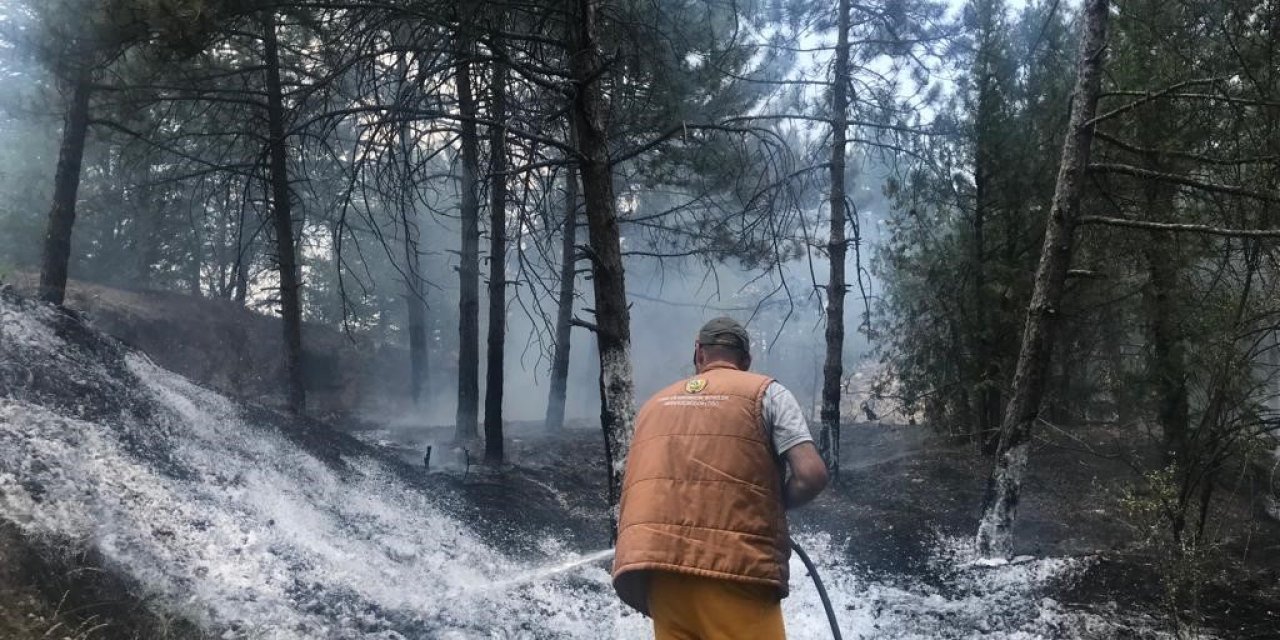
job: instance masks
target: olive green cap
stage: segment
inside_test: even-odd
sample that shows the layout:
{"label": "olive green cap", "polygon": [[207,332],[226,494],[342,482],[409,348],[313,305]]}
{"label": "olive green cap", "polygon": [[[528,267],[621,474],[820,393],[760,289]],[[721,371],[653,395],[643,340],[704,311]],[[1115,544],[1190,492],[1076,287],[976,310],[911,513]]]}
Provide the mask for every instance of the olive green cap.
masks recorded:
{"label": "olive green cap", "polygon": [[700,330],[698,336],[698,343],[702,345],[717,345],[726,346],[738,349],[746,354],[750,355],[750,337],[746,329],[734,319],[726,316],[722,316],[708,321]]}

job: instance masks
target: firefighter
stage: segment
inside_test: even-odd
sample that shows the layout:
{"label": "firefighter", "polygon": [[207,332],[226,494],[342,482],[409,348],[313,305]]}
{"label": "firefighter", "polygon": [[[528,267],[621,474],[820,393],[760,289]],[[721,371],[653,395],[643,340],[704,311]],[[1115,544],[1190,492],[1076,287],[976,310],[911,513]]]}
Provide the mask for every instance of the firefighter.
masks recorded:
{"label": "firefighter", "polygon": [[750,336],[742,325],[729,317],[712,319],[701,328],[694,344],[695,376],[671,384],[646,402],[637,415],[635,436],[626,462],[612,580],[619,597],[627,604],[652,618],[657,640],[772,640],[786,638],[779,600],[787,595],[790,546],[785,510],[807,504],[825,488],[829,477],[794,394],[770,377],[751,372]]}

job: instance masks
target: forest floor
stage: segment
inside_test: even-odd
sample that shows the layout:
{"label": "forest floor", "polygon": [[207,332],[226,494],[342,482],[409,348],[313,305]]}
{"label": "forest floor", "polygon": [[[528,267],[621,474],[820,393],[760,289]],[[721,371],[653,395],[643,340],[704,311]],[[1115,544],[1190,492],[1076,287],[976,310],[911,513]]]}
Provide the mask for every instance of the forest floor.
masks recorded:
{"label": "forest floor", "polygon": [[[907,574],[946,589],[946,581],[931,561],[941,537],[971,536],[976,529],[989,462],[965,443],[957,443],[926,428],[862,423],[844,427],[841,474],[834,486],[810,505],[792,514],[793,531],[825,532],[844,539],[848,562],[870,575],[888,579]],[[1104,614],[1119,611],[1149,617],[1156,626],[1171,625],[1164,599],[1166,549],[1146,542],[1146,530],[1133,524],[1121,501],[1140,479],[1127,461],[1143,454],[1132,449],[1132,440],[1111,429],[1099,427],[1041,436],[1033,452],[1016,529],[1016,554],[1029,556],[1090,558],[1090,568],[1055,596],[1071,606]],[[461,503],[468,520],[488,522],[482,529],[498,543],[512,540],[508,532],[535,528],[549,534],[570,536],[584,550],[608,546],[601,434],[582,422],[558,433],[545,433],[538,424],[520,423],[509,426],[508,464],[497,469],[465,464],[467,455],[450,446],[451,428],[390,432],[368,425],[356,426],[358,438],[396,451],[407,463],[421,467],[427,444],[433,445],[433,470],[423,474],[452,484],[466,499]],[[1189,579],[1198,584],[1199,612],[1184,610],[1183,617],[1224,638],[1280,638],[1280,524],[1264,516],[1260,501],[1239,486],[1220,489],[1226,494],[1206,531],[1214,546]]]}
{"label": "forest floor", "polygon": [[[278,431],[300,449],[336,468],[349,458],[365,456],[388,461],[401,481],[433,499],[496,549],[511,556],[536,559],[550,555],[540,545],[553,538],[572,551],[589,552],[610,546],[600,433],[584,421],[552,434],[535,424],[514,422],[507,427],[507,464],[493,468],[479,464],[479,447],[454,447],[452,427],[392,429],[353,420],[325,423],[288,418],[249,403],[243,407],[245,422]],[[908,579],[916,593],[921,582],[943,592],[956,586],[935,560],[941,538],[967,538],[975,531],[988,463],[966,443],[953,441],[927,428],[855,423],[843,429],[842,472],[837,483],[816,502],[792,514],[793,530],[800,535],[826,534],[835,542],[818,553],[844,553],[858,575],[878,576],[885,585]],[[1042,433],[1033,453],[1016,531],[1017,554],[1088,559],[1088,569],[1054,588],[1051,596],[1067,607],[1109,619],[1141,617],[1159,627],[1167,617],[1162,603],[1165,549],[1143,543],[1147,531],[1131,523],[1120,500],[1139,478],[1126,461],[1152,453],[1134,449],[1134,435],[1100,427]],[[180,620],[165,618],[133,584],[110,573],[92,553],[57,554],[41,540],[27,539],[0,525],[0,638],[194,638],[200,635]],[[1224,484],[1207,532],[1213,550],[1191,576],[1202,598],[1195,607],[1206,628],[1221,638],[1280,638],[1280,524],[1267,518],[1244,469]],[[32,388],[44,389],[50,407],[68,406],[108,417],[119,415],[117,392],[90,398],[68,380],[66,361],[17,359],[14,363]],[[69,349],[91,362],[118,357],[73,318],[58,333]],[[92,377],[112,372],[112,368],[79,370],[111,390],[117,383]],[[159,361],[164,354],[151,354],[162,342],[137,344]],[[433,447],[430,468],[422,463],[427,446]]]}

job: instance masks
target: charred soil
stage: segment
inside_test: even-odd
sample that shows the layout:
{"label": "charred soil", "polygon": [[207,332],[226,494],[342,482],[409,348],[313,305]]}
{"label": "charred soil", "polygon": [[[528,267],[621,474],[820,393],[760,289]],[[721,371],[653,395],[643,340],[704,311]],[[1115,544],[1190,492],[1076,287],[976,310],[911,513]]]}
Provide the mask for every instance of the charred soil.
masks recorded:
{"label": "charred soil", "polygon": [[[990,462],[966,443],[956,443],[925,428],[862,423],[845,426],[841,476],[815,503],[791,514],[795,531],[824,531],[844,538],[848,562],[882,579],[908,575],[946,590],[948,582],[930,561],[940,538],[970,536],[976,530]],[[1164,601],[1165,561],[1144,539],[1145,531],[1130,521],[1120,497],[1140,479],[1131,463],[1146,454],[1112,429],[1093,427],[1045,436],[1036,445],[1019,514],[1016,551],[1018,555],[1088,557],[1090,568],[1052,596],[1066,605],[1107,615],[1118,611],[1172,631],[1171,615]],[[509,547],[533,530],[562,537],[587,550],[609,544],[601,434],[582,421],[570,428],[549,434],[535,424],[510,425],[509,464],[494,469],[472,465],[469,470],[421,471],[423,482],[446,483],[460,496],[460,514],[486,522],[485,530],[492,540]],[[1280,525],[1267,519],[1248,490],[1226,486],[1213,518],[1212,546],[1201,567],[1198,611],[1181,611],[1184,625],[1189,619],[1206,632],[1229,638],[1280,638],[1280,552]],[[395,444],[383,442],[413,467],[428,442],[444,441],[453,432],[447,426],[396,435]]]}

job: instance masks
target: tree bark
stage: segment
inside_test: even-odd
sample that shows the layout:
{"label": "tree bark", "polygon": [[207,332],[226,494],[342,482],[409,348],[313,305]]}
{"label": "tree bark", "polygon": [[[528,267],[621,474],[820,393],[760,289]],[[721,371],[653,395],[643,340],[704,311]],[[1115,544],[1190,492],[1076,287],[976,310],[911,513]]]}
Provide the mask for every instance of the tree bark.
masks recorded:
{"label": "tree bark", "polygon": [[285,115],[275,14],[271,11],[265,11],[262,19],[268,98],[268,117],[273,218],[275,235],[284,344],[284,382],[288,395],[288,408],[292,413],[299,414],[305,412],[305,390],[302,373],[300,281],[295,248],[287,158],[287,143],[285,131]]}
{"label": "tree bark", "polygon": [[[504,357],[506,322],[506,207],[507,191],[506,142],[505,127],[492,124],[489,128],[490,210],[489,305],[484,429],[485,433],[485,461],[492,464],[501,463],[504,455],[503,418],[503,406],[505,367]],[[494,61],[491,88],[491,121],[502,124],[506,117],[506,66],[500,62]]]}
{"label": "tree bark", "polygon": [[1073,231],[1079,211],[1084,175],[1088,164],[1093,133],[1092,119],[1096,111],[1104,65],[1109,0],[1086,0],[1077,67],[1077,76],[1068,131],[1062,151],[1060,167],[1016,368],[1012,394],[1004,416],[996,463],[988,482],[983,515],[977,535],[979,552],[985,556],[1010,556],[1012,552],[1012,530],[1027,460],[1031,432],[1040,410],[1049,358],[1052,352],[1055,323],[1071,258]]}
{"label": "tree bark", "polygon": [[[968,369],[978,373],[978,385],[975,396],[976,404],[972,413],[976,419],[975,440],[979,451],[985,455],[994,454],[998,443],[1000,423],[1000,370],[993,345],[992,306],[988,299],[986,262],[988,252],[986,238],[987,224],[990,217],[991,188],[994,176],[992,171],[993,147],[996,124],[995,120],[999,97],[994,83],[995,71],[990,51],[985,48],[976,69],[980,83],[976,119],[974,166],[975,195],[973,224],[974,244],[972,257],[973,263],[973,297],[975,325],[972,330],[974,365]],[[982,36],[984,40],[994,37],[990,30],[995,28],[988,19],[983,22],[986,31]],[[983,10],[989,12],[996,10],[988,4]]]}
{"label": "tree bark", "polygon": [[[425,279],[422,272],[420,242],[421,232],[416,208],[413,203],[412,156],[409,123],[406,118],[400,122],[397,134],[400,172],[397,207],[403,231],[406,266],[405,282],[408,325],[410,377],[410,393],[414,406],[420,406],[429,373],[428,365],[427,312]],[[409,80],[409,64],[405,53],[401,52],[397,57],[398,80],[396,98],[397,105],[405,106],[411,86]],[[402,44],[408,37],[399,29],[396,33],[397,42]]]}
{"label": "tree bark", "polygon": [[455,78],[460,114],[462,170],[460,209],[461,231],[459,310],[459,326],[457,403],[455,439],[460,442],[476,439],[478,435],[479,317],[479,188],[479,139],[475,121],[477,109],[473,94],[469,58],[472,52],[470,37],[460,32],[458,36],[460,44]]}
{"label": "tree bark", "polygon": [[828,248],[830,263],[830,276],[827,288],[826,353],[823,375],[821,418],[822,426],[821,439],[828,467],[833,478],[838,478],[839,466],[841,403],[843,387],[844,303],[847,288],[845,273],[847,246],[845,231],[846,207],[845,171],[846,167],[848,106],[850,5],[849,0],[840,0],[838,8],[838,38],[832,85],[831,119],[833,136],[831,152],[830,233]]}
{"label": "tree bark", "polygon": [[579,167],[587,215],[595,301],[596,333],[600,363],[601,424],[609,473],[609,504],[615,506],[620,496],[622,475],[634,428],[634,384],[630,350],[629,310],[626,299],[624,273],[608,146],[606,117],[607,109],[602,81],[604,67],[597,39],[596,0],[565,0],[571,18],[570,69],[574,86],[573,125],[579,148]]}
{"label": "tree bark", "polygon": [[560,430],[564,424],[567,395],[567,380],[569,371],[571,336],[576,278],[576,242],[578,195],[577,177],[574,165],[566,166],[565,181],[565,215],[562,232],[562,258],[556,327],[555,345],[545,422],[547,429]]}
{"label": "tree bark", "polygon": [[1185,356],[1183,347],[1177,335],[1176,311],[1173,304],[1176,293],[1176,268],[1172,263],[1173,257],[1164,245],[1169,241],[1166,237],[1155,236],[1150,238],[1143,251],[1148,263],[1148,281],[1145,295],[1148,311],[1147,328],[1151,349],[1150,372],[1155,384],[1157,421],[1161,427],[1164,446],[1163,456],[1166,464],[1184,461],[1189,425],[1189,402]]}
{"label": "tree bark", "polygon": [[[138,224],[138,237],[134,238],[134,285],[144,289],[151,289],[154,285],[152,274],[160,254],[160,236],[162,209],[157,197],[155,187],[135,187],[131,205],[135,207]],[[143,169],[143,180],[149,184],[152,178],[150,166]]]}
{"label": "tree bark", "polygon": [[75,70],[70,86],[71,95],[65,118],[59,157],[56,170],[54,194],[49,215],[43,253],[40,286],[40,298],[55,305],[63,305],[68,276],[72,238],[84,151],[88,134],[90,98],[92,93],[92,70],[86,65]]}
{"label": "tree bark", "polygon": [[[1174,239],[1172,234],[1151,234],[1143,245],[1143,253],[1147,263],[1148,281],[1143,293],[1146,305],[1148,339],[1151,350],[1149,375],[1154,379],[1157,421],[1162,430],[1164,464],[1185,464],[1187,438],[1190,421],[1187,366],[1184,348],[1178,334],[1178,311],[1174,308],[1177,294],[1178,268],[1170,244]],[[1153,220],[1161,218],[1173,211],[1175,190],[1167,184],[1147,179],[1143,183],[1146,217]],[[1147,160],[1155,168],[1158,164],[1158,158],[1149,156]]]}
{"label": "tree bark", "polygon": [[986,271],[985,266],[986,244],[985,229],[987,213],[988,183],[990,176],[987,164],[985,132],[980,130],[977,137],[974,174],[975,192],[973,227],[974,246],[971,258],[973,262],[973,284],[972,299],[975,323],[972,329],[972,337],[974,365],[968,370],[979,372],[975,397],[977,403],[972,412],[977,421],[974,427],[976,443],[980,452],[987,454],[993,453],[998,433],[998,417],[991,416],[989,378],[991,354],[988,337],[990,313],[986,303]]}
{"label": "tree bark", "polygon": [[[250,274],[255,257],[257,238],[257,233],[246,235],[246,206],[241,206],[239,213],[237,240],[238,253],[235,268],[235,291],[234,298],[238,305],[243,307],[247,305]],[[250,199],[250,190],[256,181],[251,179],[246,185],[244,191],[245,198]]]}
{"label": "tree bark", "polygon": [[239,214],[238,227],[236,236],[237,250],[237,255],[234,267],[234,282],[233,299],[240,306],[246,306],[249,284],[249,272],[252,262],[253,239],[245,237],[245,208],[241,207]]}
{"label": "tree bark", "polygon": [[[401,209],[405,238],[405,253],[407,262],[406,291],[409,343],[410,373],[410,394],[415,406],[419,406],[428,383],[429,365],[427,326],[426,290],[421,263],[420,234],[416,211],[412,205],[403,202]],[[405,190],[410,189],[410,185],[406,184],[399,187]]]}

